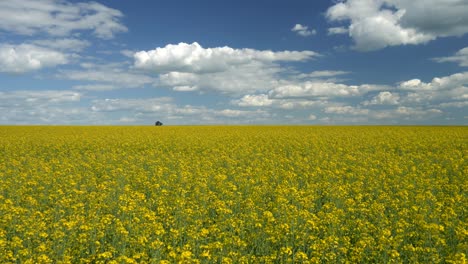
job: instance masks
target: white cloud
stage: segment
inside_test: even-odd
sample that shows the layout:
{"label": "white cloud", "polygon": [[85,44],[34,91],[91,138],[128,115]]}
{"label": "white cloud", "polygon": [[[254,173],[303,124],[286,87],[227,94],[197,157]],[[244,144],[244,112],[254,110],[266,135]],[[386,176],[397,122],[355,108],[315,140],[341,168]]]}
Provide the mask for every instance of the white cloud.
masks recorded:
{"label": "white cloud", "polygon": [[102,112],[125,111],[150,112],[166,111],[174,107],[173,99],[169,97],[159,97],[161,98],[139,99],[106,99],[94,100],[91,109],[96,112]]}
{"label": "white cloud", "polygon": [[280,71],[279,67],[273,65],[267,66],[258,62],[254,62],[239,67],[234,67],[222,72],[204,73],[169,72],[159,76],[158,86],[168,86],[177,91],[212,91],[224,94],[237,95],[261,91],[265,91],[277,85],[279,81],[277,75]]}
{"label": "white cloud", "polygon": [[369,111],[368,109],[363,109],[358,107],[348,106],[329,106],[324,109],[324,112],[330,114],[349,115],[366,115],[370,112]]}
{"label": "white cloud", "polygon": [[375,122],[379,123],[381,122],[400,123],[403,121],[415,122],[416,121],[427,120],[442,115],[444,112],[436,108],[408,107],[402,105],[392,109],[378,110],[372,110],[353,106],[348,105],[344,106],[334,106],[326,107],[323,111],[324,113],[333,115],[332,117],[328,117],[328,121],[342,122],[346,123],[348,122],[352,123]]}
{"label": "white cloud", "polygon": [[324,78],[334,77],[342,75],[348,74],[351,72],[343,71],[336,71],[325,70],[321,71],[315,71],[308,73],[304,74],[300,74],[299,73],[298,78]]}
{"label": "white cloud", "polygon": [[132,123],[138,121],[138,119],[133,117],[134,118],[130,117],[124,117],[126,116],[122,117],[119,120],[119,122],[126,123]]}
{"label": "white cloud", "polygon": [[187,88],[181,90],[185,91],[192,90],[196,90],[199,88],[195,85],[201,80],[197,74],[182,72],[170,72],[165,74],[161,74],[159,77],[159,81],[161,85],[174,87],[174,90],[178,90],[178,88],[185,87]]}
{"label": "white cloud", "polygon": [[392,109],[380,110],[373,110],[369,115],[377,120],[384,119],[404,120],[411,121],[426,120],[446,114],[438,108],[466,108],[468,100],[468,72],[462,72],[443,77],[439,77],[433,78],[431,82],[424,82],[419,79],[414,79],[402,82],[391,92],[385,91],[380,93],[369,101],[364,101],[362,105],[395,105],[396,107]]}
{"label": "white cloud", "polygon": [[68,79],[72,80],[89,81],[105,83],[111,83],[116,85],[116,87],[127,88],[131,88],[140,87],[146,84],[150,84],[154,81],[152,78],[145,75],[134,73],[130,73],[120,69],[116,70],[99,70],[95,71],[91,70],[86,71],[64,71],[62,76]]}
{"label": "white cloud", "polygon": [[130,71],[117,64],[107,64],[101,65],[89,64],[84,64],[80,65],[85,69],[81,70],[72,70],[60,71],[57,77],[71,80],[91,82],[92,83],[82,84],[74,86],[75,89],[101,91],[127,88],[138,88],[149,84],[153,84],[156,80],[149,76],[143,74]]}
{"label": "white cloud", "polygon": [[239,95],[266,91],[272,87],[277,86],[281,81],[279,75],[284,69],[280,66],[280,62],[292,62],[309,60],[319,55],[312,51],[281,51],[275,52],[250,49],[235,49],[228,47],[204,48],[195,42],[191,44],[182,43],[167,46],[148,51],[142,51],[134,53],[134,68],[141,69],[157,74],[159,78],[156,87],[169,87],[176,91],[214,91],[224,94]]}
{"label": "white cloud", "polygon": [[468,67],[468,47],[466,47],[456,52],[454,56],[435,58],[434,60],[438,62],[455,62],[459,64],[460,66],[464,67]]}
{"label": "white cloud", "polygon": [[52,49],[59,50],[81,51],[87,47],[91,45],[89,41],[71,38],[63,38],[61,39],[50,39],[36,40],[32,42],[33,44],[41,46]]}
{"label": "white cloud", "polygon": [[119,22],[123,15],[121,12],[115,9],[110,8],[96,2],[70,2],[63,0],[16,0],[14,1],[0,1],[0,30],[11,32],[24,35],[34,35],[42,33],[46,33],[55,36],[65,36],[77,31],[91,30],[98,38],[108,39],[113,37],[115,33],[128,31],[126,27]]}
{"label": "white cloud", "polygon": [[197,43],[188,44],[180,43],[176,45],[169,45],[149,51],[141,51],[134,54],[134,67],[156,73],[160,77],[157,86],[170,87],[176,91],[213,91],[225,94],[232,94],[236,95],[267,91],[281,82],[279,74],[284,69],[280,66],[280,62],[292,62],[309,60],[319,54],[311,51],[281,51],[277,52],[248,49],[235,49],[228,47],[204,48]]}
{"label": "white cloud", "polygon": [[119,89],[119,87],[115,85],[107,84],[89,84],[87,85],[77,85],[73,86],[73,89],[81,90],[94,91],[107,91]]}
{"label": "white cloud", "polygon": [[273,108],[287,110],[292,110],[323,107],[326,105],[334,104],[324,100],[317,99],[313,100],[299,98],[279,99],[271,98],[266,94],[257,94],[255,95],[245,95],[239,99],[231,100],[231,104],[241,107]]}
{"label": "white cloud", "polygon": [[350,85],[340,84],[328,82],[313,82],[308,81],[298,84],[286,85],[277,87],[269,91],[269,96],[272,98],[292,98],[335,97],[348,97],[353,96],[362,95],[370,91],[379,90],[386,88],[382,86],[372,85]]}
{"label": "white cloud", "polygon": [[334,104],[324,100],[317,100],[295,99],[278,99],[280,100],[275,99],[274,102],[273,106],[280,109],[287,110],[305,109],[312,108],[317,108],[324,107],[325,105]]}
{"label": "white cloud", "polygon": [[438,101],[457,104],[456,101],[464,100],[468,100],[468,72],[462,72],[439,78],[440,77],[433,78],[431,82],[427,83],[423,82],[419,79],[415,79],[403,82],[399,85],[398,89],[407,93],[405,96],[401,96],[400,102],[406,105],[431,105]]}
{"label": "white cloud", "polygon": [[335,4],[326,11],[327,18],[331,21],[349,21],[349,25],[348,29],[349,35],[355,42],[355,48],[362,51],[368,51],[380,49],[390,46],[427,43],[439,37],[458,36],[465,35],[468,31],[468,18],[465,13],[468,13],[468,2],[461,0],[346,0]]}
{"label": "white cloud", "polygon": [[396,113],[399,115],[408,117],[413,118],[421,118],[427,115],[437,115],[442,113],[442,111],[438,109],[433,108],[427,109],[418,108],[414,107],[409,107],[401,106],[396,109]]}
{"label": "white cloud", "polygon": [[398,105],[399,103],[400,96],[398,94],[392,93],[388,91],[382,91],[384,92],[380,92],[379,94],[372,98],[372,100],[363,102],[363,105]]}
{"label": "white cloud", "polygon": [[176,104],[172,98],[168,97],[163,97],[159,98],[135,99],[105,99],[93,100],[91,109],[94,113],[124,112],[125,116],[121,117],[120,122],[123,117],[125,122],[146,122],[153,119],[157,116],[169,120],[185,123],[240,123],[260,121],[267,119],[270,115],[268,112],[261,110],[253,110],[223,109],[214,109],[203,106],[184,105],[182,106]]}
{"label": "white cloud", "polygon": [[304,61],[319,55],[312,51],[283,51],[279,52],[254,50],[255,49],[235,49],[228,47],[204,48],[196,42],[191,44],[181,43],[174,45],[170,44],[163,47],[148,51],[139,51],[134,54],[135,64],[136,68],[144,69],[160,73],[169,72],[208,73],[213,73],[226,71],[233,68],[237,68],[254,63],[267,63],[283,61]]}
{"label": "white cloud", "polygon": [[[290,84],[301,88],[298,92],[289,90],[279,96],[271,96],[285,86],[279,86],[263,93],[245,94],[234,100],[230,100],[231,107],[216,106],[212,108],[202,105],[180,105],[171,97],[127,99],[123,98],[93,100],[87,108],[81,107],[83,95],[81,91],[28,91],[0,92],[0,123],[112,123],[150,124],[157,118],[165,123],[178,124],[253,123],[304,123],[314,120],[319,123],[426,123],[446,117],[460,119],[454,111],[462,112],[467,107],[468,93],[466,89],[467,73],[459,73],[435,79],[427,83],[417,79],[402,82],[394,87],[374,85],[350,85],[321,82],[314,82],[315,88],[304,89],[313,82],[292,80]],[[112,90],[114,83],[103,82],[102,88],[100,84],[78,85],[73,88],[84,90]],[[85,64],[89,71],[100,70],[100,66]],[[363,96],[368,98],[372,95],[368,101],[362,101]]]}
{"label": "white cloud", "polygon": [[328,28],[328,35],[333,35],[344,34],[348,33],[348,29],[344,27],[330,27],[332,28]]}
{"label": "white cloud", "polygon": [[460,101],[450,102],[442,103],[438,106],[440,107],[443,108],[463,108],[468,107],[468,100],[464,101]]}
{"label": "white cloud", "polygon": [[410,79],[412,80],[405,81],[403,82],[399,85],[401,89],[410,90],[415,90],[423,88],[424,89],[428,89],[428,88],[427,84],[423,84],[420,79]]}
{"label": "white cloud", "polygon": [[246,118],[254,116],[268,116],[268,113],[264,111],[260,110],[251,111],[247,110],[228,109],[224,109],[222,110],[217,110],[213,111],[214,115],[223,117],[234,118],[239,118],[246,117]]}
{"label": "white cloud", "polygon": [[29,124],[52,123],[70,123],[89,122],[92,120],[92,116],[86,114],[83,108],[76,107],[76,104],[80,102],[82,94],[78,92],[59,90],[44,90],[40,91],[30,90],[21,90],[17,91],[0,92],[0,111],[3,115],[0,115],[0,123],[7,124]]}
{"label": "white cloud", "polygon": [[86,108],[79,107],[57,106],[34,106],[18,107],[14,106],[12,107],[4,108],[0,107],[2,114],[0,117],[0,123],[5,124],[62,124],[103,124],[102,120],[92,113],[87,112]]}
{"label": "white cloud", "polygon": [[198,86],[194,86],[184,85],[186,86],[182,85],[183,86],[179,85],[180,86],[174,86],[173,89],[174,91],[185,92],[197,91],[198,90]]}
{"label": "white cloud", "polygon": [[309,30],[308,26],[303,25],[299,24],[296,24],[291,30],[292,32],[296,32],[299,35],[305,37],[309,36],[314,35],[316,34],[316,30]]}
{"label": "white cloud", "polygon": [[45,103],[53,103],[74,102],[79,101],[82,95],[81,93],[72,91],[52,90],[30,91],[32,90],[18,90],[20,91],[4,92],[0,92],[1,104],[6,104],[10,105],[14,102],[27,104],[28,103],[35,103],[35,104],[40,102]]}
{"label": "white cloud", "polygon": [[[322,113],[321,117],[316,115],[316,121],[328,123],[379,123],[420,122],[424,122],[449,114],[440,110],[440,108],[466,108],[468,100],[468,73],[463,72],[443,77],[437,77],[427,83],[417,79],[404,81],[392,87],[383,85],[349,85],[337,83],[319,81],[302,81],[298,79],[290,80],[288,84],[277,86],[264,93],[244,95],[238,99],[231,100],[231,104],[242,107],[265,109],[274,113],[280,113],[286,111],[294,113],[308,109],[314,109],[315,113]],[[330,71],[318,71],[310,75],[322,76],[335,75]],[[361,98],[370,96],[370,100],[362,100]],[[322,116],[326,114],[331,116]]]}
{"label": "white cloud", "polygon": [[241,99],[233,101],[233,102],[239,106],[246,107],[254,106],[257,107],[268,106],[272,105],[274,101],[270,99],[269,99],[267,94],[261,94],[257,95],[246,95],[241,98]]}
{"label": "white cloud", "polygon": [[133,50],[123,49],[125,50],[121,50],[120,53],[126,57],[133,58],[135,53],[137,52]]}
{"label": "white cloud", "polygon": [[403,91],[409,91],[408,95],[402,99],[407,102],[417,103],[428,102],[436,100],[464,100],[468,99],[468,72],[463,72],[461,73],[457,73],[452,75],[439,78],[440,77],[433,78],[431,82],[425,83],[418,79],[411,80],[400,83],[398,88]]}
{"label": "white cloud", "polygon": [[53,67],[58,65],[67,63],[67,55],[63,53],[34,45],[28,44],[13,45],[7,44],[0,44],[0,72],[13,73],[26,73],[24,72],[39,70],[46,67]]}

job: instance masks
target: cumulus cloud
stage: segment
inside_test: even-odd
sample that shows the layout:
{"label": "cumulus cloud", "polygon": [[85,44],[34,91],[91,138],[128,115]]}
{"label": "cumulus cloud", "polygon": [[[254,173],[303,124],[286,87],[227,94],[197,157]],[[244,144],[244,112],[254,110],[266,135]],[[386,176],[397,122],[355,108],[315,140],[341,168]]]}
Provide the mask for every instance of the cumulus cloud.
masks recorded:
{"label": "cumulus cloud", "polygon": [[256,107],[269,106],[273,104],[274,100],[270,99],[267,94],[260,94],[258,95],[246,95],[241,98],[238,100],[233,100],[233,103],[239,106],[246,107],[254,106]]}
{"label": "cumulus cloud", "polygon": [[461,66],[464,67],[468,67],[468,47],[465,47],[457,52],[452,56],[436,58],[434,60],[438,62],[453,62],[457,63]]}
{"label": "cumulus cloud", "polygon": [[429,88],[428,84],[425,84],[420,81],[422,80],[416,79],[410,79],[412,80],[405,81],[400,83],[399,87],[402,89],[409,90],[417,90],[422,88],[423,89],[429,89]]}
{"label": "cumulus cloud", "polygon": [[451,74],[453,75],[442,77],[437,77],[433,78],[431,82],[427,83],[423,82],[418,79],[414,79],[403,82],[399,84],[399,89],[405,90],[425,92],[426,91],[451,92],[460,92],[459,96],[463,96],[463,94],[468,93],[468,72],[460,72],[462,73]]}
{"label": "cumulus cloud", "polygon": [[309,30],[308,26],[303,25],[299,24],[296,24],[291,30],[291,31],[296,33],[301,36],[305,37],[309,36],[314,35],[316,34],[316,30]]}
{"label": "cumulus cloud", "polygon": [[363,102],[364,105],[398,105],[399,103],[400,96],[398,94],[394,94],[388,91],[382,91],[384,92],[380,92],[379,94],[372,98],[372,100]]}
{"label": "cumulus cloud", "polygon": [[444,108],[463,108],[468,107],[468,100],[465,101],[449,102],[439,104],[439,107]]}
{"label": "cumulus cloud", "polygon": [[440,109],[432,108],[425,109],[420,107],[412,107],[400,106],[395,109],[394,112],[395,115],[392,117],[399,116],[405,118],[403,119],[412,120],[416,120],[424,118],[428,116],[435,116],[439,115],[443,113]]}
{"label": "cumulus cloud", "polygon": [[103,120],[92,113],[87,111],[85,108],[81,107],[55,106],[30,106],[20,107],[14,106],[12,107],[4,108],[0,107],[2,114],[0,117],[0,123],[5,124],[63,124],[103,124]]}
{"label": "cumulus cloud", "polygon": [[133,88],[140,87],[146,84],[149,84],[153,82],[152,78],[141,74],[125,72],[124,70],[120,69],[116,69],[114,70],[86,70],[82,71],[78,70],[74,71],[63,71],[62,76],[67,79],[73,80],[86,81],[90,81],[104,83],[113,83],[116,87],[127,88]]}
{"label": "cumulus cloud", "polygon": [[34,45],[28,44],[13,45],[7,44],[0,44],[0,72],[11,73],[23,73],[31,71],[39,70],[46,67],[53,67],[58,65],[67,63],[67,55],[63,53]]}
{"label": "cumulus cloud", "polygon": [[153,84],[156,80],[156,79],[141,73],[132,72],[118,64],[106,64],[102,65],[88,64],[81,64],[83,69],[77,70],[66,70],[60,71],[56,77],[71,80],[82,81],[89,82],[86,84],[82,84],[74,86],[75,89],[94,91],[101,91],[128,88],[138,88],[148,84]]}
{"label": "cumulus cloud", "polygon": [[328,35],[333,35],[344,34],[348,33],[348,29],[344,27],[330,27],[332,28],[328,28]]}
{"label": "cumulus cloud", "polygon": [[32,42],[33,44],[47,48],[58,50],[69,51],[67,50],[74,51],[81,51],[87,47],[91,45],[89,41],[71,38],[62,38],[60,39],[48,39],[36,40]]}
{"label": "cumulus cloud", "polygon": [[331,97],[345,97],[356,96],[364,94],[370,91],[379,90],[384,89],[384,87],[376,85],[350,85],[340,84],[328,82],[315,82],[308,81],[298,84],[286,85],[277,87],[269,91],[269,96],[272,98],[305,98],[322,97],[326,98]]}
{"label": "cumulus cloud", "polygon": [[343,71],[336,71],[324,70],[322,71],[315,71],[308,73],[299,74],[297,77],[300,78],[327,78],[334,77],[342,75],[348,74],[351,72]]}
{"label": "cumulus cloud", "polygon": [[299,99],[295,98],[297,99],[275,99],[273,100],[274,102],[273,106],[280,109],[285,110],[310,109],[308,108],[322,108],[327,105],[331,105],[335,104],[326,100],[315,100]]}
{"label": "cumulus cloud", "polygon": [[136,68],[144,69],[160,73],[167,72],[211,73],[225,71],[231,68],[250,64],[254,62],[267,63],[282,61],[306,61],[319,54],[312,51],[282,51],[278,52],[249,49],[235,49],[228,47],[204,48],[196,42],[191,44],[181,43],[174,45],[171,44],[148,51],[139,51],[134,54],[135,64]]}
{"label": "cumulus cloud", "polygon": [[280,81],[279,73],[283,70],[279,63],[284,62],[297,62],[309,60],[319,54],[311,51],[265,51],[250,49],[235,49],[228,47],[204,48],[197,43],[188,44],[180,43],[148,51],[142,51],[134,53],[134,68],[141,69],[157,74],[159,79],[156,86],[169,87],[176,91],[213,91],[225,94],[244,94],[267,90],[277,85]]}
{"label": "cumulus cloud", "polygon": [[4,92],[0,92],[0,97],[2,105],[8,104],[9,106],[12,102],[28,104],[29,103],[36,103],[40,102],[45,103],[53,103],[74,102],[79,101],[82,95],[81,93],[72,91],[52,90],[30,91],[32,90],[18,90],[20,91]]}
{"label": "cumulus cloud", "polygon": [[158,86],[167,86],[176,91],[214,91],[222,94],[235,95],[267,90],[279,83],[277,75],[281,69],[274,65],[267,66],[257,62],[253,62],[239,67],[234,67],[222,72],[206,73],[202,74],[198,73],[172,72],[159,75]]}
{"label": "cumulus cloud", "polygon": [[[393,86],[381,85],[349,85],[318,80],[312,81],[297,79],[291,80],[285,85],[277,85],[265,93],[253,94],[248,94],[231,101],[232,105],[253,109],[265,109],[269,111],[281,113],[288,112],[303,112],[312,108],[318,122],[333,123],[392,123],[401,121],[410,122],[425,122],[434,118],[439,118],[444,115],[450,115],[439,109],[466,108],[468,100],[468,73],[464,72],[435,78],[429,82],[425,82],[418,79],[412,79],[398,83]],[[313,75],[322,76],[333,75],[333,72],[323,71],[315,71]],[[311,121],[305,117],[302,122]]]}
{"label": "cumulus cloud", "polygon": [[286,99],[270,98],[268,94],[257,94],[253,95],[245,95],[239,99],[231,100],[231,104],[241,107],[267,108],[287,110],[293,110],[313,108],[318,108],[323,107],[327,105],[333,105],[333,103],[328,101],[324,99],[316,99],[312,100],[309,98],[290,98]]}
{"label": "cumulus cloud", "polygon": [[140,112],[157,112],[163,110],[165,111],[173,107],[173,99],[169,97],[159,97],[161,98],[139,99],[106,99],[94,100],[91,109],[97,112],[104,112],[123,111],[128,110]]}
{"label": "cumulus cloud", "polygon": [[426,43],[440,37],[459,36],[466,34],[468,31],[468,18],[465,13],[468,13],[468,2],[461,0],[445,1],[447,0],[345,0],[337,3],[327,10],[326,15],[329,21],[349,21],[348,32],[349,36],[353,39],[357,50],[366,51],[377,50],[390,46]]}
{"label": "cumulus cloud", "polygon": [[208,108],[204,106],[184,105],[182,106],[175,103],[172,97],[159,97],[161,98],[129,99],[105,99],[93,100],[91,110],[97,113],[122,112],[125,113],[124,119],[134,122],[142,121],[154,118],[155,115],[162,116],[173,122],[198,123],[245,123],[247,121],[252,122],[264,120],[270,116],[268,112],[261,110],[247,110],[231,109],[227,108],[223,109],[218,109]]}
{"label": "cumulus cloud", "polygon": [[81,93],[73,91],[57,90],[44,90],[40,91],[34,90],[17,90],[19,91],[0,92],[0,111],[3,115],[0,115],[0,123],[7,124],[15,123],[16,124],[63,123],[71,123],[88,122],[92,120],[91,116],[87,115],[84,109],[76,106],[80,101],[83,96]]}
{"label": "cumulus cloud", "polygon": [[444,114],[440,109],[430,107],[426,108],[418,106],[413,107],[409,106],[399,106],[391,109],[379,110],[375,110],[369,111],[368,118],[371,120],[376,120],[373,122],[382,122],[399,123],[408,122],[411,124],[425,120],[430,120],[431,118],[438,117]]}
{"label": "cumulus cloud", "polygon": [[362,109],[358,107],[348,106],[329,106],[324,109],[324,112],[330,114],[350,115],[365,115],[369,113],[369,110],[367,109]]}
{"label": "cumulus cloud", "polygon": [[77,85],[73,86],[73,89],[81,90],[94,91],[107,91],[119,89],[119,87],[115,85],[107,84],[88,84],[86,85]]}
{"label": "cumulus cloud", "polygon": [[376,109],[370,110],[372,109],[361,108],[357,106],[344,105],[342,106],[336,106],[324,107],[323,113],[332,115],[325,117],[329,123],[334,123],[330,121],[344,123],[361,123],[365,122],[380,123],[400,123],[404,121],[412,123],[418,121],[426,120],[440,116],[444,113],[440,109],[434,108],[400,106],[390,109],[380,110]]}
{"label": "cumulus cloud", "polygon": [[96,2],[70,2],[63,0],[17,0],[13,1],[0,1],[0,30],[25,35],[34,35],[42,33],[46,33],[55,36],[65,36],[77,31],[91,30],[95,36],[105,39],[113,38],[115,33],[127,31],[127,28],[119,22],[123,16],[121,12]]}
{"label": "cumulus cloud", "polygon": [[123,49],[125,50],[121,50],[120,52],[123,56],[131,58],[133,58],[135,53],[137,52],[133,50]]}
{"label": "cumulus cloud", "polygon": [[213,111],[213,114],[217,116],[233,118],[237,118],[253,116],[259,115],[264,116],[268,116],[268,113],[264,111],[260,110],[252,111],[247,110],[227,109],[223,109],[221,110],[217,110]]}
{"label": "cumulus cloud", "polygon": [[444,101],[447,103],[453,101],[468,100],[468,71],[447,76],[433,78],[431,82],[426,83],[418,79],[414,79],[400,83],[398,87],[399,91],[407,92],[405,96],[401,97],[401,102],[405,104],[413,104],[426,105],[431,104],[436,101]]}
{"label": "cumulus cloud", "polygon": [[434,78],[429,82],[424,82],[419,79],[413,79],[399,83],[392,92],[387,91],[381,92],[369,101],[365,101],[361,104],[369,106],[376,105],[393,105],[397,107],[383,111],[379,110],[372,111],[370,116],[377,119],[414,120],[421,120],[435,117],[445,114],[440,108],[463,108],[467,106],[468,98],[468,72],[463,72],[447,76]]}
{"label": "cumulus cloud", "polygon": [[[112,82],[94,87],[74,87],[82,91],[28,91],[0,92],[0,110],[2,114],[0,122],[31,123],[43,122],[48,123],[84,122],[93,123],[147,123],[156,117],[172,124],[181,123],[189,124],[200,123],[210,124],[221,123],[271,123],[284,121],[290,123],[306,123],[312,121],[320,123],[410,123],[419,122],[423,123],[451,116],[456,111],[462,113],[468,102],[467,73],[460,73],[436,78],[429,82],[414,79],[402,82],[393,87],[374,85],[349,85],[334,83],[291,80],[291,84],[301,88],[297,91],[289,90],[280,95],[275,93],[285,85],[278,85],[263,93],[245,94],[236,99],[230,101],[230,107],[220,106],[212,107],[201,105],[180,105],[174,99],[169,97],[132,99],[126,98],[100,99],[92,100],[86,109],[82,107],[83,91],[113,89]],[[91,70],[100,68],[95,65],[82,65]],[[306,87],[312,83],[317,86]],[[366,102],[361,98],[369,98]]]}

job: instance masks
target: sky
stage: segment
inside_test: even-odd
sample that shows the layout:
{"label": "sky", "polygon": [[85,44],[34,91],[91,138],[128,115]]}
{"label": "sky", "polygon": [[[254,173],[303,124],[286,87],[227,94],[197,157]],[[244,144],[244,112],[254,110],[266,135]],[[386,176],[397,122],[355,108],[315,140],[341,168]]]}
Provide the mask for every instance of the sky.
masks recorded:
{"label": "sky", "polygon": [[226,1],[212,0],[134,1],[0,0],[0,124],[103,125],[151,125],[158,120],[167,125],[230,124],[265,124],[442,125],[468,125],[468,0],[290,0]]}

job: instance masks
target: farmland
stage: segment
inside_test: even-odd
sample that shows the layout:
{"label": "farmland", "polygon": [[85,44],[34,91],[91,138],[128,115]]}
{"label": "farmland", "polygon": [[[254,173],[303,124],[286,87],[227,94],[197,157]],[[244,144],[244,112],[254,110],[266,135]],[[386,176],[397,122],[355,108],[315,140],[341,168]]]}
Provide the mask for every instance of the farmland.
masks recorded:
{"label": "farmland", "polygon": [[289,263],[339,263],[464,262],[468,256],[468,127],[371,127],[259,126],[167,126],[163,127],[73,126],[1,126],[0,134],[0,263]]}

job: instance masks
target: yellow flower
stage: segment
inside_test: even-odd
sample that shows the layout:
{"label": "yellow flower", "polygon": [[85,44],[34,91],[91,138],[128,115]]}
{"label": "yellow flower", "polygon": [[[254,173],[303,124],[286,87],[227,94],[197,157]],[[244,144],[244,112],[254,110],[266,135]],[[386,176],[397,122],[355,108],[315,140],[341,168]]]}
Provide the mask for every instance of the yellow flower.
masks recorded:
{"label": "yellow flower", "polygon": [[156,130],[152,127],[42,127],[0,126],[0,133],[0,215],[0,263],[195,263],[212,262],[235,263],[397,263],[403,260],[412,263],[437,262],[466,263],[466,241],[468,226],[463,218],[468,201],[464,189],[468,168],[466,164],[468,127],[396,127],[237,126],[164,127]]}

